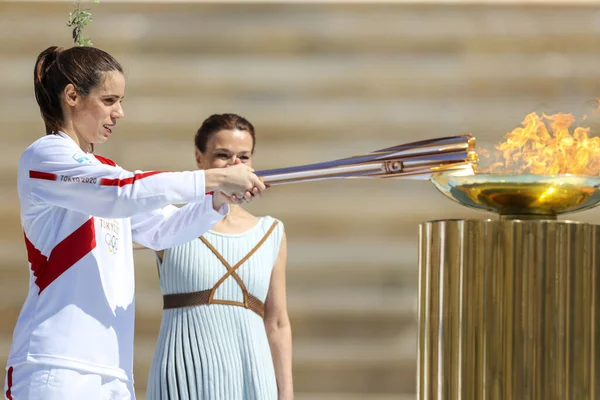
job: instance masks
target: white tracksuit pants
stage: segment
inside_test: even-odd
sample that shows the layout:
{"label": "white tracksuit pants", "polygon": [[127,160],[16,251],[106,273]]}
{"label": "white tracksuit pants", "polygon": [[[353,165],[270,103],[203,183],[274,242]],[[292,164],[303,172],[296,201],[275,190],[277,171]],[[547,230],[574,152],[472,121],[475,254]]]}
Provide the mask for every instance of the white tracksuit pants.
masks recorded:
{"label": "white tracksuit pants", "polygon": [[135,396],[132,384],[113,377],[81,372],[71,369],[59,368],[43,365],[27,363],[8,368],[5,379],[4,400],[134,400]]}

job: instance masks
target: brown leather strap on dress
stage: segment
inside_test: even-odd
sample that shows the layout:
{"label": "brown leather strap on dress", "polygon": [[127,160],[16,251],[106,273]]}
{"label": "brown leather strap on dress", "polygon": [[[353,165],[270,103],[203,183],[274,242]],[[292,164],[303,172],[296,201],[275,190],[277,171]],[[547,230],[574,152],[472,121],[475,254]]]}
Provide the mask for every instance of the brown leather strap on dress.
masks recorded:
{"label": "brown leather strap on dress", "polygon": [[[213,300],[212,304],[209,300],[211,290],[205,290],[197,292],[165,295],[164,294],[163,299],[164,304],[162,309],[170,309],[187,307],[214,304],[216,303]],[[262,301],[251,294],[248,294],[248,306],[247,308],[256,313],[262,318],[264,318],[264,304]],[[241,303],[233,302],[229,305],[238,305]],[[220,303],[224,305],[229,303]]]}
{"label": "brown leather strap on dress", "polygon": [[[244,307],[253,311],[264,319],[264,303],[259,299],[248,292],[242,280],[235,271],[245,262],[261,247],[277,225],[277,221],[275,221],[263,237],[246,256],[232,267],[212,245],[204,238],[200,236],[200,239],[222,263],[226,267],[227,271],[217,282],[212,289],[195,292],[163,295],[163,309],[169,309],[212,304],[224,304]],[[230,275],[234,278],[242,290],[244,300],[241,302],[226,300],[213,299],[217,289]]]}

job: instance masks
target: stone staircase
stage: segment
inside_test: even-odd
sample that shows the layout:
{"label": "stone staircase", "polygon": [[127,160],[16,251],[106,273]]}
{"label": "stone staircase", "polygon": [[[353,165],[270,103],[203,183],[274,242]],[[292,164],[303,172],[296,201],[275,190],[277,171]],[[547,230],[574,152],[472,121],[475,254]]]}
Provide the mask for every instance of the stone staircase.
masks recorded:
{"label": "stone staircase", "polygon": [[[532,110],[583,111],[599,93],[600,71],[600,6],[569,6],[550,6],[406,5],[185,4],[104,2],[92,6],[94,19],[89,31],[94,43],[116,55],[128,72],[126,115],[110,142],[97,150],[129,169],[194,169],[192,135],[203,119],[214,112],[237,112],[249,118],[257,128],[256,168],[270,168],[328,160],[420,139],[472,132],[484,146],[496,142]],[[417,238],[419,222],[431,219],[485,217],[444,199],[428,181],[354,181],[308,183],[273,188],[267,196],[248,207],[253,213],[274,215],[285,222],[289,245],[288,285],[290,313],[294,331],[294,376],[298,400],[407,400],[415,397],[416,371]],[[25,295],[27,276],[15,185],[17,161],[22,150],[42,133],[42,125],[32,92],[31,74],[36,55],[50,44],[69,45],[69,29],[65,26],[70,2],[0,2],[0,120],[3,124],[0,168],[0,314],[5,322],[0,329],[0,362],[7,353],[12,329]],[[140,400],[144,398],[146,379],[160,322],[161,299],[153,256],[149,251],[137,251],[137,279],[136,383]],[[573,217],[600,223],[600,214],[592,210]]]}

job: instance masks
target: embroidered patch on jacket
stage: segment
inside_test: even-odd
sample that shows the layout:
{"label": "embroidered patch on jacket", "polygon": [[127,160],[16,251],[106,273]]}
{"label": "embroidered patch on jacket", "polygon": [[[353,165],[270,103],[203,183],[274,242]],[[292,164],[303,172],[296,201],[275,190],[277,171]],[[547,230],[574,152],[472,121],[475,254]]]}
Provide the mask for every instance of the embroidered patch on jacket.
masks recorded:
{"label": "embroidered patch on jacket", "polygon": [[81,164],[85,164],[93,162],[91,160],[86,153],[82,152],[76,152],[72,157],[74,160]]}
{"label": "embroidered patch on jacket", "polygon": [[120,235],[120,228],[118,224],[114,221],[106,219],[98,219],[101,227],[105,233],[104,234],[104,241],[107,248],[109,252],[113,254],[117,254]]}

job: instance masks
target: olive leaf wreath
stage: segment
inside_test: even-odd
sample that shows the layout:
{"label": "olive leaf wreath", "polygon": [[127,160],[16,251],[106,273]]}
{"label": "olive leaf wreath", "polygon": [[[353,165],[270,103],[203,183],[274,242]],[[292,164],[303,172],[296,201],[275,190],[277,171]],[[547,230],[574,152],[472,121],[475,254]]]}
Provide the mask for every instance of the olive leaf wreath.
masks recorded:
{"label": "olive leaf wreath", "polygon": [[[83,35],[84,28],[92,21],[92,15],[90,9],[81,9],[81,0],[77,0],[74,4],[75,9],[69,13],[69,18],[66,26],[73,28],[72,35],[74,43],[79,46],[94,46],[89,37]],[[92,0],[93,3],[99,3],[99,0]]]}

